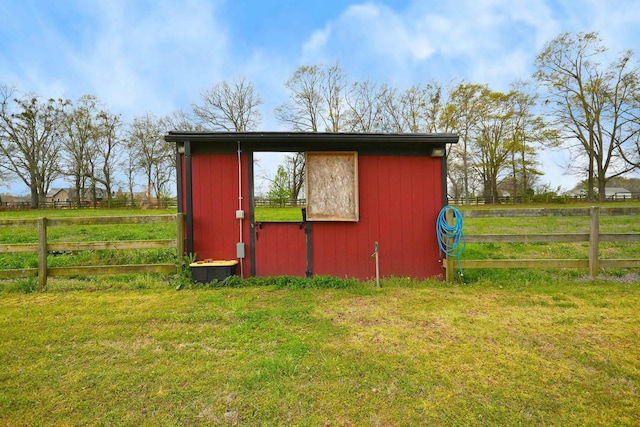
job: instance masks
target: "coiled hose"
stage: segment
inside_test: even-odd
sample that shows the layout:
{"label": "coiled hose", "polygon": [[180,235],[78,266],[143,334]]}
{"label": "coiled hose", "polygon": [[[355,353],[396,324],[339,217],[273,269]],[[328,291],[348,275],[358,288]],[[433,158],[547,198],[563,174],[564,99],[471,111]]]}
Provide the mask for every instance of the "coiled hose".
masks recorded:
{"label": "coiled hose", "polygon": [[[449,206],[445,206],[440,212],[437,218],[436,227],[437,238],[441,257],[445,254],[454,257],[457,261],[460,275],[463,276],[460,262],[460,257],[466,246],[466,240],[463,231],[463,219],[461,213],[455,207]],[[446,213],[450,210],[453,214],[453,224],[448,224],[446,217]]]}

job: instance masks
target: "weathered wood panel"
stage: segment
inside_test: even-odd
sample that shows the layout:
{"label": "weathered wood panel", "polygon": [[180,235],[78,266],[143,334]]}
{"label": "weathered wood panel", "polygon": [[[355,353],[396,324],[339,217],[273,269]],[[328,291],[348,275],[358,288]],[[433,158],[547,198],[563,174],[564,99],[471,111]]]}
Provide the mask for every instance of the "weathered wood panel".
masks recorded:
{"label": "weathered wood panel", "polygon": [[0,253],[16,253],[33,252],[37,252],[39,247],[38,244],[0,244]]}
{"label": "weathered wood panel", "polygon": [[582,242],[589,241],[589,233],[568,233],[566,234],[537,234],[517,235],[495,234],[484,234],[470,235],[466,236],[466,241],[469,243],[495,243],[518,242],[532,243],[535,242]]}
{"label": "weathered wood panel", "polygon": [[53,243],[47,245],[47,251],[71,251],[94,250],[121,250],[144,249],[158,249],[175,248],[177,244],[176,240],[142,240],[138,241],[113,241],[91,242],[75,242]]}
{"label": "weathered wood panel", "polygon": [[[590,216],[590,208],[540,208],[518,209],[508,209],[474,209],[464,210],[463,215],[466,218],[512,217],[532,217],[555,216]],[[636,207],[603,207],[599,209],[601,215],[613,216],[634,215],[640,215],[640,208]]]}
{"label": "weathered wood panel", "polygon": [[153,215],[148,216],[144,215],[140,216],[126,216],[110,217],[112,216],[98,217],[58,218],[48,219],[48,226],[88,225],[108,225],[131,224],[149,224],[170,223],[175,222],[176,215],[167,214],[169,215]]}
{"label": "weathered wood panel", "polygon": [[21,278],[26,277],[36,277],[38,274],[38,268],[29,268],[25,269],[18,269],[0,270],[0,278],[3,279]]}
{"label": "weathered wood panel", "polygon": [[38,219],[0,219],[0,227],[33,227],[37,226]]}
{"label": "weathered wood panel", "polygon": [[358,182],[358,157],[356,152],[306,152],[306,161],[307,215],[308,221],[358,221],[359,217]]}
{"label": "weathered wood panel", "polygon": [[508,260],[461,260],[460,262],[461,268],[534,268],[589,268],[589,260],[569,259],[510,259]]}
{"label": "weathered wood panel", "polygon": [[600,267],[605,268],[640,268],[640,259],[600,259],[599,262]]}
{"label": "weathered wood panel", "polygon": [[600,242],[635,242],[640,241],[640,233],[600,233]]}

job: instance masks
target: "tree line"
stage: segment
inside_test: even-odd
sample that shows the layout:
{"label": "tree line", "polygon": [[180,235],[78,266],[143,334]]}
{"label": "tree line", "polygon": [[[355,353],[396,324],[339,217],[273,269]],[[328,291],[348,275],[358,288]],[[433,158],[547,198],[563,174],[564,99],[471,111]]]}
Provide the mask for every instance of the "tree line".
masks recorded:
{"label": "tree line", "polygon": [[[564,33],[547,43],[534,61],[535,72],[530,79],[511,82],[509,91],[497,91],[484,84],[461,81],[416,83],[405,88],[371,80],[351,81],[339,62],[299,67],[284,84],[288,94],[287,100],[275,108],[273,115],[293,131],[315,132],[458,133],[460,142],[447,148],[449,197],[468,200],[478,195],[494,201],[505,191],[516,198],[534,193],[543,168],[537,155],[543,148],[561,148],[571,155],[570,172],[587,179],[588,200],[604,199],[606,182],[640,168],[640,72],[632,51],[623,51],[611,60],[597,33]],[[146,113],[125,124],[120,115],[112,113],[93,95],[85,95],[74,102],[62,99],[43,99],[33,94],[23,94],[8,85],[0,86],[0,179],[20,179],[30,189],[32,207],[42,202],[53,180],[64,176],[73,181],[78,194],[95,195],[98,187],[104,189],[110,202],[117,176],[125,176],[124,183],[132,197],[136,182],[143,180],[149,196],[161,197],[175,180],[175,147],[165,142],[162,136],[169,130],[196,131],[249,131],[258,129],[262,120],[263,99],[249,80],[239,79],[219,82],[201,92],[199,101],[188,112],[179,110],[161,118]],[[272,191],[282,193],[284,187],[292,199],[298,199],[304,188],[304,157],[302,153],[288,154],[272,181]]]}

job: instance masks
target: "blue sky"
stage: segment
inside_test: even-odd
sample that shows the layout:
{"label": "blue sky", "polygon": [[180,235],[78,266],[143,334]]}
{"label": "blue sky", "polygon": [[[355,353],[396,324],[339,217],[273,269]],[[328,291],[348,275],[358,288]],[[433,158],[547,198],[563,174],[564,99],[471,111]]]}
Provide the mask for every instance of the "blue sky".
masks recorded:
{"label": "blue sky", "polygon": [[[391,83],[401,88],[433,79],[442,82],[465,79],[474,83],[489,84],[494,90],[506,90],[513,80],[530,78],[534,58],[544,44],[562,32],[598,31],[612,55],[629,48],[640,54],[640,3],[636,0],[463,0],[456,1],[410,0],[357,1],[353,0],[42,0],[4,0],[0,17],[0,82],[45,97],[65,97],[75,100],[85,94],[94,94],[112,110],[129,120],[135,115],[149,112],[161,116],[178,109],[189,110],[192,103],[199,101],[200,91],[223,79],[229,80],[243,76],[253,82],[265,101],[261,130],[281,130],[285,128],[272,116],[273,108],[285,101],[286,93],[283,84],[299,66],[339,61],[352,81],[370,78],[375,81]],[[573,177],[561,177],[564,155],[556,153],[542,156],[547,181],[568,188]],[[0,183],[0,192],[9,188]]]}

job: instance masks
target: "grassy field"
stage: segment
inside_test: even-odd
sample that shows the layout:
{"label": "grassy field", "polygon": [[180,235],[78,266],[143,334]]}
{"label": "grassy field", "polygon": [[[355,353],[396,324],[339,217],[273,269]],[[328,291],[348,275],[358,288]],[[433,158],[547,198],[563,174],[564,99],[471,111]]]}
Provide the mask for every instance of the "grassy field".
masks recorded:
{"label": "grassy field", "polygon": [[[614,271],[593,281],[585,277],[587,271],[531,270],[468,271],[455,284],[394,278],[383,280],[381,289],[372,284],[321,277],[313,281],[285,278],[234,281],[235,288],[186,287],[178,292],[170,277],[150,275],[49,280],[47,292],[36,292],[35,278],[0,282],[0,426],[124,425],[157,426],[367,426],[456,425],[501,426],[523,425],[640,426],[640,276],[633,270]],[[531,218],[491,220],[478,218],[465,221],[465,229],[474,233],[581,232],[589,223],[578,218]],[[505,254],[516,256],[549,251],[552,246],[508,244],[500,248],[470,245],[471,255]],[[602,217],[602,230],[640,231],[639,218]],[[56,239],[87,239],[98,231],[69,228]],[[119,233],[152,233],[129,227],[103,231],[105,240],[118,238]],[[0,230],[0,238],[8,243],[32,238]],[[628,257],[638,257],[635,247],[627,244],[615,250]]]}
{"label": "grassy field", "polygon": [[[175,224],[171,223],[161,224],[95,225],[84,225],[47,227],[48,243],[99,241],[174,239],[176,234]],[[132,264],[157,263],[174,263],[176,258],[174,249],[110,251],[105,250],[83,251],[49,254],[48,263],[49,267]],[[130,209],[53,209],[49,210],[37,210],[0,212],[0,219],[23,219],[43,217],[50,218],[157,215],[168,215],[177,213],[175,209],[156,209],[152,210]],[[38,232],[36,227],[0,227],[0,243],[7,244],[38,243]],[[35,253],[0,254],[0,269],[37,268],[37,254]]]}
{"label": "grassy field", "polygon": [[640,286],[627,280],[591,281],[563,276],[497,281],[451,286],[431,281],[416,283],[405,279],[385,280],[381,289],[369,284],[350,284],[344,289],[284,289],[275,285],[237,288],[174,290],[157,278],[138,276],[119,281],[84,283],[60,281],[45,293],[0,292],[0,359],[0,426],[118,425],[163,426],[277,426],[544,425],[637,425],[640,421]]}

